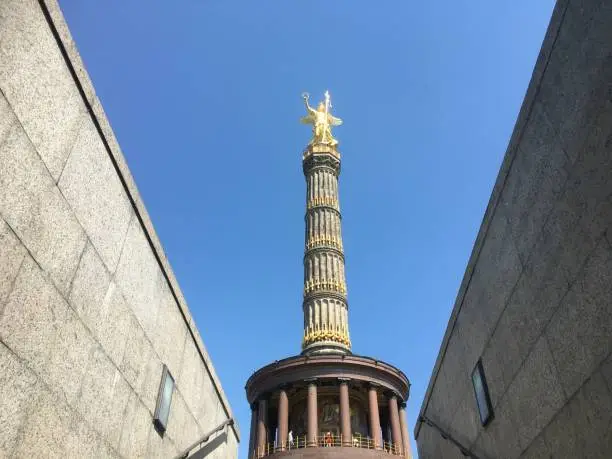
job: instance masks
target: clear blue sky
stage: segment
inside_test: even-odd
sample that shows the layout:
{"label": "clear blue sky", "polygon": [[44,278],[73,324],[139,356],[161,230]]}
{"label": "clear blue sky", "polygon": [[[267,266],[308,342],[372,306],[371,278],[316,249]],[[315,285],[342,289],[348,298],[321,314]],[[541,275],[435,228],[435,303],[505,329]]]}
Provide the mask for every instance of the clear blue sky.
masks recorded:
{"label": "clear blue sky", "polygon": [[301,169],[301,152],[311,132],[297,121],[304,113],[300,93],[308,91],[317,99],[329,88],[337,113],[346,123],[335,130],[344,156],[340,187],[349,295],[351,336],[355,353],[376,357],[402,368],[413,384],[408,409],[410,430],[414,426],[463,273],[537,57],[555,0],[388,1],[317,1],[107,0],[103,1],[60,0],[67,21],[209,351],[242,430],[241,458],[246,457],[250,416],[243,385],[254,370],[274,360],[299,353],[302,334],[301,299],[305,184]]}

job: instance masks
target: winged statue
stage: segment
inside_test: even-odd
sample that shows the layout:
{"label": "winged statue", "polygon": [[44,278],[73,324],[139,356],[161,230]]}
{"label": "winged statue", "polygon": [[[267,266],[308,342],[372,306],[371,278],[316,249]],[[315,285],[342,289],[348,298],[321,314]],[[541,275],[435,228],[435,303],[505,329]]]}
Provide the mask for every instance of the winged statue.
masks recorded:
{"label": "winged statue", "polygon": [[328,144],[335,147],[339,142],[332,136],[331,127],[340,126],[344,122],[339,118],[330,114],[331,105],[330,94],[326,90],[324,101],[320,102],[316,110],[309,105],[309,93],[304,93],[302,95],[308,114],[300,119],[301,123],[306,124],[312,124],[313,134],[310,144],[319,143]]}

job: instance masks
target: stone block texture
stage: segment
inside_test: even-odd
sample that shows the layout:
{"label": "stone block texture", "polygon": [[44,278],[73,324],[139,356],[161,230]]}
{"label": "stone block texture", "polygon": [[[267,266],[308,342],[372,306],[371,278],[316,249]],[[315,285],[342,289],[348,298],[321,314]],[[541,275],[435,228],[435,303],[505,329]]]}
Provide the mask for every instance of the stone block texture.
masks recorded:
{"label": "stone block texture", "polygon": [[[421,419],[427,418],[468,451],[482,458],[578,457],[607,458],[612,454],[612,215],[612,3],[605,0],[558,0],[461,286],[415,429],[420,459],[463,457],[458,447]],[[479,358],[483,364],[495,416],[487,426],[481,426],[470,376]]]}
{"label": "stone block texture", "polygon": [[[0,388],[0,457],[56,457],[171,458],[233,415],[198,332],[108,122],[55,0],[4,0],[0,2]],[[176,382],[167,430],[163,436],[154,428],[153,418],[163,365],[167,365]],[[237,425],[214,437],[207,458],[236,458],[240,432]]]}

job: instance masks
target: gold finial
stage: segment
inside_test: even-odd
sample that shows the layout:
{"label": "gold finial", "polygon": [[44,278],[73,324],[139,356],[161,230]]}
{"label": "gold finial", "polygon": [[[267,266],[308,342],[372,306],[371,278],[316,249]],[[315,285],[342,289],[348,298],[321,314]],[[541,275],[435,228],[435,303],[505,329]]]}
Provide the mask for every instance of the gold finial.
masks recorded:
{"label": "gold finial", "polygon": [[308,114],[299,120],[304,124],[313,124],[313,136],[309,144],[319,143],[333,146],[337,146],[338,142],[333,136],[331,130],[331,126],[339,126],[344,122],[339,118],[332,116],[330,112],[331,106],[330,92],[326,91],[324,101],[320,102],[316,110],[309,105],[309,93],[302,94]]}

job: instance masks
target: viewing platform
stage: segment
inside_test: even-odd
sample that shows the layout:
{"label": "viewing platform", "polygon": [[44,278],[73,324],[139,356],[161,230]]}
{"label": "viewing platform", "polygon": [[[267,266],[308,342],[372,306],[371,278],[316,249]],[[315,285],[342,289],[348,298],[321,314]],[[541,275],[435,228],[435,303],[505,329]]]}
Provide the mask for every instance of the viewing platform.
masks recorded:
{"label": "viewing platform", "polygon": [[347,442],[343,439],[342,435],[332,435],[327,436],[323,435],[319,436],[316,445],[308,445],[306,436],[296,436],[293,441],[284,446],[272,443],[267,443],[262,451],[254,451],[250,459],[255,459],[263,457],[302,458],[339,458],[346,457],[347,453],[356,458],[369,458],[388,457],[389,455],[406,457],[400,445],[390,442],[383,442],[381,446],[376,446],[374,441],[369,437],[354,436]]}

